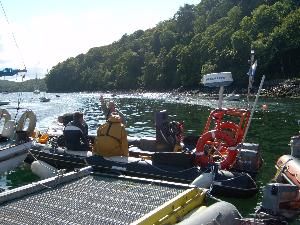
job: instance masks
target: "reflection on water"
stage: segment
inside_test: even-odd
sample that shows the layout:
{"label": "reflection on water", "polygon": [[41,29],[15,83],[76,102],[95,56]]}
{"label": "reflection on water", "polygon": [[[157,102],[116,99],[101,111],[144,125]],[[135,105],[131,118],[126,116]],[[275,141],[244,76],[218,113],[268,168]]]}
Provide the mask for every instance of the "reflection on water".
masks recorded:
{"label": "reflection on water", "polygon": [[[184,125],[185,133],[197,135],[201,133],[211,109],[216,108],[218,104],[217,100],[208,99],[204,96],[183,94],[179,95],[168,93],[145,93],[123,94],[106,94],[103,95],[105,99],[114,101],[127,118],[127,131],[130,136],[155,136],[154,112],[163,110],[167,110],[169,116],[169,120],[184,121]],[[264,164],[262,169],[257,178],[257,182],[261,188],[260,192],[265,184],[270,181],[275,173],[275,163],[279,156],[290,153],[290,149],[289,145],[290,137],[297,134],[299,130],[297,123],[300,118],[300,101],[296,99],[268,99],[260,98],[249,131],[246,141],[260,144],[264,159]],[[13,116],[19,118],[23,111],[30,109],[36,113],[37,117],[37,128],[42,131],[46,130],[51,126],[55,126],[58,115],[78,110],[83,112],[88,125],[90,134],[96,134],[96,128],[106,120],[100,108],[99,99],[100,93],[83,93],[61,94],[57,98],[55,94],[46,93],[45,96],[52,100],[46,103],[41,103],[38,98],[45,94],[36,95],[29,93],[13,93],[4,95],[0,94],[0,101],[8,100],[12,102],[6,107]],[[9,175],[2,177],[0,181],[0,187],[4,188],[17,186],[24,183],[24,177],[28,178],[28,182],[35,179],[28,168],[21,167],[14,172],[10,172]],[[248,215],[254,212],[254,208],[258,205],[261,200],[261,193],[253,198],[241,201],[234,199],[229,200],[237,206],[243,215]],[[246,107],[248,102],[242,101],[237,102],[224,102],[223,107]],[[21,110],[17,113],[18,98],[21,98]],[[267,105],[267,110],[263,110],[262,105]]]}

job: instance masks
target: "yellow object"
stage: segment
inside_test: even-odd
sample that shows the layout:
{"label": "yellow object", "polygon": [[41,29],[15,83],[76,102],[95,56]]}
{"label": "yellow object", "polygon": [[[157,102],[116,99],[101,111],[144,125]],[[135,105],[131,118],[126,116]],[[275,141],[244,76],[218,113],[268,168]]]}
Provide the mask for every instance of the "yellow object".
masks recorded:
{"label": "yellow object", "polygon": [[182,150],[182,146],[179,144],[175,144],[173,151],[176,152],[181,152]]}
{"label": "yellow object", "polygon": [[204,204],[205,194],[205,189],[191,188],[182,193],[176,197],[167,202],[161,206],[155,209],[141,218],[132,223],[134,225],[143,225],[174,224],[181,221],[184,217],[186,215],[193,210]]}
{"label": "yellow object", "polygon": [[48,139],[49,139],[49,135],[46,133],[45,133],[41,135],[38,140],[39,142],[39,143],[43,144],[47,143]]}
{"label": "yellow object", "polygon": [[125,128],[125,126],[121,123],[121,119],[119,115],[112,115],[105,124],[101,125],[98,129],[97,132],[97,136],[95,139],[95,143],[93,151],[95,154],[100,155],[105,157],[118,156],[128,156],[128,145],[127,134]]}

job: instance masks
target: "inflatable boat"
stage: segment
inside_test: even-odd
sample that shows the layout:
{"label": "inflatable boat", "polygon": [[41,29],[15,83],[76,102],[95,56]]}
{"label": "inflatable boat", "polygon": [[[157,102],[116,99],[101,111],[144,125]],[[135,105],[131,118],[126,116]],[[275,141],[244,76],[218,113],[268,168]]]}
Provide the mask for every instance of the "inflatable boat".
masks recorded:
{"label": "inflatable boat", "polygon": [[[216,171],[209,168],[202,169],[192,164],[192,155],[183,153],[170,152],[152,153],[151,158],[147,157],[137,158],[139,157],[125,157],[121,156],[105,157],[94,155],[90,152],[81,152],[71,151],[59,148],[55,150],[51,148],[42,150],[32,149],[38,147],[35,142],[25,162],[34,163],[34,158],[42,162],[40,163],[35,163],[35,169],[37,175],[42,174],[48,174],[53,175],[53,169],[50,169],[49,172],[42,172],[51,168],[58,170],[64,169],[71,170],[89,165],[93,167],[95,171],[103,173],[119,174],[147,178],[191,184],[198,177],[197,186],[210,188],[213,195],[231,196],[233,192],[235,197],[250,197],[257,193],[258,189],[257,185],[250,175],[246,173],[232,172],[220,170]],[[204,173],[213,174],[212,179],[202,179]]]}
{"label": "inflatable boat", "polygon": [[275,175],[271,182],[265,185],[263,189],[263,195],[262,202],[260,206],[257,210],[255,214],[255,219],[249,219],[246,221],[253,222],[257,219],[260,224],[275,224],[284,225],[288,224],[293,220],[297,220],[300,218],[296,218],[300,215],[300,162],[299,158],[300,154],[300,135],[291,137],[290,145],[291,147],[291,155],[283,155],[279,157],[275,165],[276,170],[277,170]]}
{"label": "inflatable boat", "polygon": [[[29,137],[33,131],[35,127],[36,119],[35,115],[32,111],[28,111],[24,112],[17,123],[11,119],[11,115],[9,113],[6,109],[0,109],[0,120],[4,120],[3,128],[0,134],[0,174],[13,169],[20,165],[24,161],[27,156],[28,151],[32,145],[32,141]],[[26,131],[24,130],[24,126],[27,119],[30,119],[29,124]]]}

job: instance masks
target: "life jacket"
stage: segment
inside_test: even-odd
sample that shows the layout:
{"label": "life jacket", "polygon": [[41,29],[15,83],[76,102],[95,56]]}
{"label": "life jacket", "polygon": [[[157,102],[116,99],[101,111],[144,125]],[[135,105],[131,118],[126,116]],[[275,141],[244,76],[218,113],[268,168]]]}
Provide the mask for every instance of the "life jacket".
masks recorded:
{"label": "life jacket", "polygon": [[84,151],[88,150],[88,141],[84,136],[83,131],[79,126],[78,124],[73,121],[69,123],[68,123],[63,132],[65,141],[65,145],[67,148],[68,149],[76,151]]}
{"label": "life jacket", "polygon": [[121,123],[121,119],[119,115],[111,115],[106,123],[100,126],[97,131],[97,137],[95,138],[95,142],[93,150],[94,153],[105,157],[116,156],[128,156],[128,145],[127,134],[125,128],[125,126]]}

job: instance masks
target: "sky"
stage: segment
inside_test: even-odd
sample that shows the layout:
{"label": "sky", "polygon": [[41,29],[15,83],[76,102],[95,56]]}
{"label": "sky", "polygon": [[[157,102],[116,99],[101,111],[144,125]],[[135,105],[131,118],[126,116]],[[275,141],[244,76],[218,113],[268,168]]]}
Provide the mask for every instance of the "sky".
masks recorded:
{"label": "sky", "polygon": [[[154,27],[160,22],[172,18],[179,8],[185,4],[198,4],[201,0],[88,0],[0,0],[2,4],[4,11],[0,7],[0,70],[7,67],[14,68],[23,69],[25,64],[28,71],[25,79],[43,78],[47,72],[54,66],[70,57],[74,57],[82,53],[86,53],[91,48],[107,45],[119,40],[125,33],[130,34],[139,29],[144,30]],[[5,79],[19,81],[21,76],[5,77]]]}

